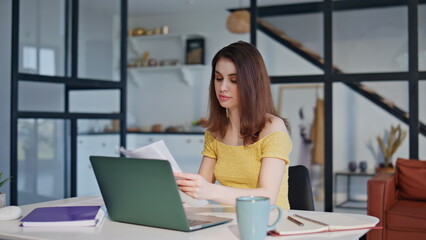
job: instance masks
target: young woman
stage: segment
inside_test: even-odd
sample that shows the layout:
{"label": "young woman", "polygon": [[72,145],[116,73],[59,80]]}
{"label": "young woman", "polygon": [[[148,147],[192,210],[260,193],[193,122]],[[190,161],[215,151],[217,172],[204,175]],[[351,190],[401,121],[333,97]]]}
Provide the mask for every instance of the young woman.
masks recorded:
{"label": "young woman", "polygon": [[[288,194],[288,171],[289,157],[292,147],[292,143],[288,133],[289,127],[286,120],[279,117],[274,110],[270,87],[270,82],[262,56],[254,46],[243,41],[239,41],[221,49],[214,57],[212,63],[212,71],[210,87],[209,114],[206,124],[207,130],[205,134],[205,139],[202,162],[198,174],[182,173],[175,173],[180,190],[194,198],[211,200],[225,204],[235,204],[236,197],[252,195],[269,197],[272,204],[276,204],[285,209],[289,209]],[[215,185],[216,179],[220,184]]]}

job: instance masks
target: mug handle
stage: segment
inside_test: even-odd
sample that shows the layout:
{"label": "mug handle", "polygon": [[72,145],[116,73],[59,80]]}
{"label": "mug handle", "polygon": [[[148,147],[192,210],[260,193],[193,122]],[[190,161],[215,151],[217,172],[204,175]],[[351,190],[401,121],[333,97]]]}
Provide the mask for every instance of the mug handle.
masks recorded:
{"label": "mug handle", "polygon": [[275,205],[270,205],[270,207],[269,211],[271,211],[275,209],[277,209],[278,213],[278,214],[277,218],[273,224],[269,225],[268,226],[267,232],[268,231],[273,230],[279,222],[281,220],[282,214],[282,210],[279,206]]}

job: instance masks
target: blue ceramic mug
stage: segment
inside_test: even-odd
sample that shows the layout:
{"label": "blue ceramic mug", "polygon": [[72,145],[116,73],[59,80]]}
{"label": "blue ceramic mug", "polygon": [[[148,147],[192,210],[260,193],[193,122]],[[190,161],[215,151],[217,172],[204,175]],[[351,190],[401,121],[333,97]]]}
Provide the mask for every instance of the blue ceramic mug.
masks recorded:
{"label": "blue ceramic mug", "polygon": [[[247,196],[243,197],[238,197],[236,200],[237,217],[240,239],[245,240],[263,240],[266,236],[268,231],[274,229],[275,227],[281,219],[281,215],[282,211],[280,207],[276,205],[270,205],[270,201],[268,197],[254,196]],[[269,219],[269,213],[276,208],[278,212],[278,218],[270,225],[268,225]]]}

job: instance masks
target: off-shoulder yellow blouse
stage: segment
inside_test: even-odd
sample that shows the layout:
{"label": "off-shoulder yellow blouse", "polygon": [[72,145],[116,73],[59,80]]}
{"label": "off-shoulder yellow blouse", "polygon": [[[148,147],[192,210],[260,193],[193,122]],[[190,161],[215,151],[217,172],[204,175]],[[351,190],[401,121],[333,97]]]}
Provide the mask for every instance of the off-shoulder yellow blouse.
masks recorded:
{"label": "off-shoulder yellow blouse", "polygon": [[289,157],[292,147],[292,142],[288,133],[281,131],[274,132],[269,134],[252,144],[244,146],[235,146],[227,145],[215,139],[211,132],[206,131],[205,136],[204,150],[202,151],[202,155],[216,160],[214,175],[217,181],[222,185],[237,188],[252,189],[258,187],[258,181],[262,159],[267,157],[272,158],[276,158],[284,160],[286,164],[285,171],[281,184],[280,190],[275,204],[279,205],[282,209],[290,209],[288,198],[288,175]]}

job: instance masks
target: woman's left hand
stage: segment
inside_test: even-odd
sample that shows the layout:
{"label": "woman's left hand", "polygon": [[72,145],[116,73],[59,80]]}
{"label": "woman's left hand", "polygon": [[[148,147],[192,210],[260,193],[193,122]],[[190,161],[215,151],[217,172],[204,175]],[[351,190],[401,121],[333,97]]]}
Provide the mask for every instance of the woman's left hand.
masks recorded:
{"label": "woman's left hand", "polygon": [[176,182],[180,190],[186,194],[196,199],[209,199],[212,193],[212,186],[213,184],[204,179],[205,178],[198,174],[185,173],[181,173],[175,172],[174,175],[176,178]]}

